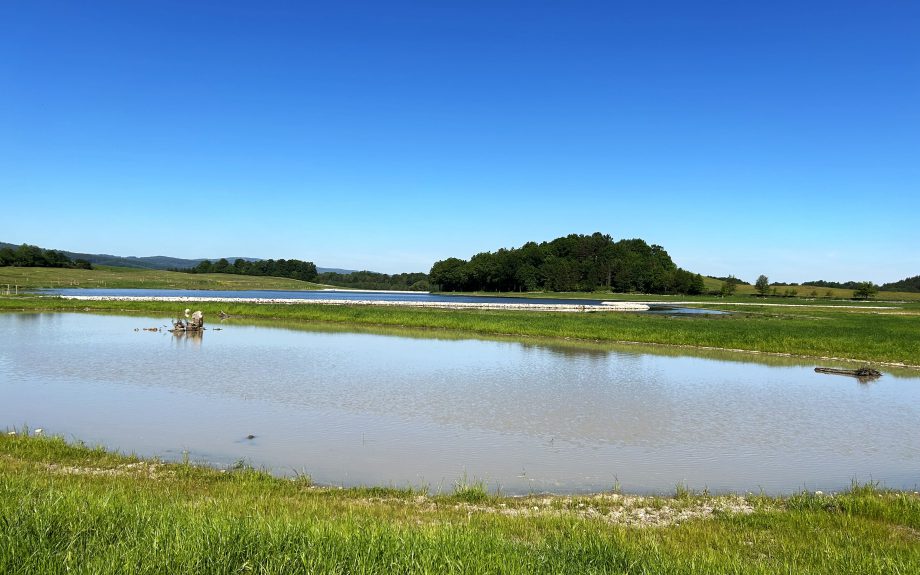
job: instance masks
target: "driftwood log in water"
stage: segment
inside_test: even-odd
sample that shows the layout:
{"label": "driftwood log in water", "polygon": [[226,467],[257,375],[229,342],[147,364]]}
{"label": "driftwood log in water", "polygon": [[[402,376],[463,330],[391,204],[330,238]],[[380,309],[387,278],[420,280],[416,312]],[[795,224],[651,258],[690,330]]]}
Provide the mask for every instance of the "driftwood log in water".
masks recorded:
{"label": "driftwood log in water", "polygon": [[868,367],[864,367],[857,369],[844,369],[832,368],[816,367],[814,372],[823,373],[834,374],[851,376],[861,378],[876,378],[882,376],[881,372]]}

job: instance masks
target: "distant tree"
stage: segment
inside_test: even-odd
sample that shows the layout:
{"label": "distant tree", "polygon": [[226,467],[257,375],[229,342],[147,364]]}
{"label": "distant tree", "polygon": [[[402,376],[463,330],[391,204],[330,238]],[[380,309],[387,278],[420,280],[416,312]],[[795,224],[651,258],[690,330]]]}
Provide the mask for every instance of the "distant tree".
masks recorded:
{"label": "distant tree", "polygon": [[529,242],[518,248],[502,248],[496,251],[476,254],[468,261],[452,258],[436,262],[430,270],[430,283],[433,289],[444,291],[532,291],[537,290],[560,291],[592,291],[600,289],[622,292],[701,294],[705,286],[702,276],[678,268],[662,246],[647,243],[641,239],[625,239],[614,242],[608,234],[595,233],[590,235],[572,234],[543,243]]}
{"label": "distant tree", "polygon": [[15,265],[16,258],[15,253],[11,248],[2,248],[0,251],[0,266],[11,266]]}
{"label": "distant tree", "polygon": [[879,288],[869,280],[864,282],[859,282],[858,287],[854,290],[853,295],[854,298],[863,299],[869,299],[877,294]]}
{"label": "distant tree", "polygon": [[532,291],[538,289],[540,282],[540,272],[538,268],[529,263],[525,263],[519,267],[515,274],[515,281],[518,287],[518,291]]}
{"label": "distant tree", "polygon": [[769,280],[766,275],[760,275],[755,283],[755,289],[759,292],[761,296],[766,296],[770,288]]}
{"label": "distant tree", "polygon": [[260,260],[252,262],[237,258],[232,264],[223,258],[213,263],[208,260],[203,260],[193,268],[181,270],[190,273],[221,273],[245,275],[283,277],[307,281],[314,281],[317,277],[317,270],[314,262],[307,262],[294,259],[288,260],[283,259],[277,260]]}
{"label": "distant tree", "polygon": [[828,288],[851,289],[856,289],[858,286],[858,282],[853,281],[843,282],[836,282],[820,280],[811,281],[805,282],[801,285]]}
{"label": "distant tree", "polygon": [[448,258],[448,259],[436,262],[432,267],[429,275],[431,284],[435,286],[435,289],[442,291],[459,291],[466,288],[469,274],[467,269],[467,261],[456,258]]}
{"label": "distant tree", "polygon": [[737,286],[741,281],[733,275],[729,275],[723,282],[720,289],[720,295],[724,297],[733,295],[735,293]]}
{"label": "distant tree", "polygon": [[702,294],[705,288],[705,283],[702,274],[694,274],[690,287],[687,293],[691,295],[697,295]]}
{"label": "distant tree", "polygon": [[879,290],[888,291],[919,292],[920,292],[920,275],[902,279],[899,282],[887,283],[881,286]]}
{"label": "distant tree", "polygon": [[85,266],[72,261],[65,253],[55,250],[46,250],[34,245],[24,244],[15,248],[5,248],[0,251],[0,266],[37,267],[76,268]]}

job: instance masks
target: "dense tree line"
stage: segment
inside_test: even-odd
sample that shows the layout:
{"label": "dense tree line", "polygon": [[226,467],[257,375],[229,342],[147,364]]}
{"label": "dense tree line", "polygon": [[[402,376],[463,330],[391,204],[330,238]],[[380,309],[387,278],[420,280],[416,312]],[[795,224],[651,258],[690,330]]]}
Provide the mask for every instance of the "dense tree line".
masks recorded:
{"label": "dense tree line", "polygon": [[320,273],[315,281],[320,283],[356,289],[379,290],[419,291],[429,291],[428,275],[424,273],[404,273],[391,275],[367,271],[358,271],[345,274],[330,272]]}
{"label": "dense tree line", "polygon": [[735,285],[751,285],[750,283],[742,280],[732,275],[722,277],[718,276],[709,276],[709,277],[725,282],[729,282]]}
{"label": "dense tree line", "polygon": [[700,294],[705,287],[702,276],[678,268],[661,246],[648,244],[640,239],[624,239],[616,242],[608,235],[597,233],[589,236],[574,234],[538,244],[532,241],[520,247],[477,254],[468,261],[456,258],[450,258],[434,263],[430,273],[430,282],[434,288],[444,291],[593,291],[600,288],[620,292]]}
{"label": "dense tree line", "polygon": [[[861,282],[852,281],[844,282],[837,282],[831,281],[817,280],[815,281],[810,281],[802,283],[801,285],[825,288],[849,289],[854,290],[860,287]],[[774,284],[777,285],[798,285],[796,284]]]}
{"label": "dense tree line", "polygon": [[890,283],[883,284],[880,289],[886,291],[916,292],[920,292],[920,275],[917,276],[909,277],[899,281]]}
{"label": "dense tree line", "polygon": [[0,266],[42,267],[92,269],[90,262],[81,259],[73,260],[62,252],[55,250],[48,250],[32,245],[24,244],[16,248],[6,247],[0,249]]}
{"label": "dense tree line", "polygon": [[318,275],[315,263],[293,259],[265,260],[249,261],[237,258],[232,264],[225,258],[215,261],[205,260],[199,263],[196,267],[180,270],[189,273],[224,273],[244,275],[282,277],[306,281],[315,281]]}

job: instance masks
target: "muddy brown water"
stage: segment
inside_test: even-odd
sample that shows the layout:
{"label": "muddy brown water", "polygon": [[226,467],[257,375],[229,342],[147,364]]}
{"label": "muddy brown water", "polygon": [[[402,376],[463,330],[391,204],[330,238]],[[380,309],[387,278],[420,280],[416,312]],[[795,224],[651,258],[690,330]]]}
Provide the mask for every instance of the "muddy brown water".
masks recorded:
{"label": "muddy brown water", "polygon": [[631,492],[672,492],[677,484],[714,491],[785,493],[806,489],[836,490],[854,481],[877,481],[891,488],[916,489],[920,482],[920,371],[889,371],[869,385],[847,377],[815,374],[813,361],[708,352],[696,355],[675,348],[576,344],[542,340],[478,339],[435,332],[304,327],[293,328],[231,322],[212,324],[200,339],[142,329],[169,325],[168,318],[86,314],[0,313],[0,427],[41,427],[50,433],[143,455],[229,466],[240,460],[282,474],[307,473],[322,484],[411,486],[449,492],[458,480],[481,480],[504,493],[604,491],[618,485]]}

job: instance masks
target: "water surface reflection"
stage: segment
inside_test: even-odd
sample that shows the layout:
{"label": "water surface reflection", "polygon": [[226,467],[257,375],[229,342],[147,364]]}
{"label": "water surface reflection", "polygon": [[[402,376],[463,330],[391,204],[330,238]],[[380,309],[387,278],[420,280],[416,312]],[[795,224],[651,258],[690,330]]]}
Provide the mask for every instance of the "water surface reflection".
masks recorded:
{"label": "water surface reflection", "polygon": [[176,456],[185,449],[196,459],[225,464],[243,458],[278,471],[305,470],[322,483],[449,486],[462,475],[484,479],[508,492],[599,490],[618,482],[631,491],[666,491],[679,482],[717,490],[789,491],[807,487],[831,489],[848,485],[852,478],[880,480],[892,487],[914,487],[920,477],[920,440],[914,430],[920,414],[920,379],[911,371],[890,372],[870,387],[849,379],[813,373],[814,364],[798,359],[707,351],[696,355],[661,346],[619,346],[538,340],[482,339],[443,332],[297,325],[297,329],[228,321],[197,339],[134,329],[169,323],[162,318],[72,314],[0,314],[0,392],[0,422],[7,425],[31,424],[74,437],[148,455]]}

